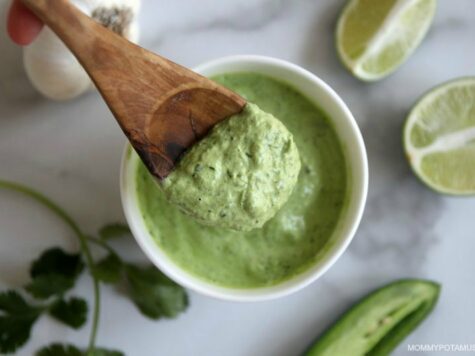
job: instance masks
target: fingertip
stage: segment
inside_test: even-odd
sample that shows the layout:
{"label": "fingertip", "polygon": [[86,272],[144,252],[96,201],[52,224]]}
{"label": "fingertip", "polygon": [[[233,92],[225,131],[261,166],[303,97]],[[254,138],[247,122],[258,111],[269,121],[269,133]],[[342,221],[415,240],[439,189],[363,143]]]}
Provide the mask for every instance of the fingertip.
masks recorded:
{"label": "fingertip", "polygon": [[20,45],[27,45],[35,39],[43,27],[43,23],[27,8],[19,1],[15,0],[11,5],[8,16],[7,29],[9,35],[14,42]]}

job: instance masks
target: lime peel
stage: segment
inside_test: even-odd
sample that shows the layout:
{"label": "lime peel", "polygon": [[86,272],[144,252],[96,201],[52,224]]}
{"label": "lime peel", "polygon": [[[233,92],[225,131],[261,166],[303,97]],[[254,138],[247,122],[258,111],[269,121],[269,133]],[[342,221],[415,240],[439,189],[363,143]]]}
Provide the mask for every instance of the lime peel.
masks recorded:
{"label": "lime peel", "polygon": [[[371,81],[380,79],[388,75],[397,69],[412,53],[417,47],[425,36],[432,22],[436,6],[436,0],[396,0],[376,31],[366,44],[362,55],[355,59],[350,58],[344,45],[343,36],[348,20],[352,13],[362,0],[351,0],[344,9],[338,22],[336,35],[338,52],[345,66],[357,77],[362,80]],[[404,53],[397,58],[393,58],[390,65],[386,64],[386,68],[377,72],[372,72],[364,67],[373,61],[382,62],[383,60],[384,51],[390,49],[391,45],[397,44],[401,45],[405,44]],[[404,20],[404,16],[421,4],[425,4],[425,11],[420,11],[419,16],[424,12],[424,21],[420,21],[420,18],[415,19],[416,24],[412,27],[403,24]],[[377,1],[375,0],[375,6],[377,6]]]}
{"label": "lime peel", "polygon": [[456,195],[475,195],[475,99],[475,77],[457,79],[443,84],[433,89],[422,97],[411,111],[406,121],[403,137],[405,151],[412,168],[416,175],[427,185],[438,192]]}

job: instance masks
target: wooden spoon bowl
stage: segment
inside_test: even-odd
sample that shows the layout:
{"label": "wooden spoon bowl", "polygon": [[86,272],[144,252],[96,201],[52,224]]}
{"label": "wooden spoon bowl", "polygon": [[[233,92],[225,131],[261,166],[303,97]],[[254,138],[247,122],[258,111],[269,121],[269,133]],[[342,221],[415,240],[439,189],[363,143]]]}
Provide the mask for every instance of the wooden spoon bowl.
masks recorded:
{"label": "wooden spoon bowl", "polygon": [[102,26],[87,16],[66,0],[22,0],[35,14],[51,28],[73,53],[90,76],[127,137],[151,173],[159,179],[164,179],[173,169],[182,154],[209,131],[215,124],[234,114],[239,113],[247,102],[237,94],[198,74],[171,61],[138,46]]}

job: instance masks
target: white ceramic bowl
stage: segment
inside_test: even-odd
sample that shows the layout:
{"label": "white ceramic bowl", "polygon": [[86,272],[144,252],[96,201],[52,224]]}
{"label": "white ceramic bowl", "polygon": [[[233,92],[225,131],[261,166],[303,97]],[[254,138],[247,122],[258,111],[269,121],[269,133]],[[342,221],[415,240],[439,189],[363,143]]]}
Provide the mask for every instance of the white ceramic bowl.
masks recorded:
{"label": "white ceramic bowl", "polygon": [[350,111],[337,94],[323,81],[311,73],[293,64],[273,58],[247,55],[222,58],[200,66],[194,70],[206,76],[237,72],[255,72],[270,76],[288,84],[305,95],[323,110],[331,121],[342,144],[348,167],[346,171],[350,172],[347,205],[338,224],[322,257],[310,268],[303,273],[275,286],[252,289],[234,289],[222,287],[197,278],[176,264],[160,248],[149,233],[140,212],[136,195],[136,184],[135,175],[139,158],[134,154],[124,154],[121,173],[121,190],[122,202],[126,218],[138,243],[151,261],[162,271],[172,279],[183,286],[203,294],[221,299],[237,301],[260,301],[284,296],[294,292],[308,285],[324,274],[336,261],[346,249],[353,237],[361,219],[365,204],[367,193],[368,175],[367,158],[364,143],[358,127]]}

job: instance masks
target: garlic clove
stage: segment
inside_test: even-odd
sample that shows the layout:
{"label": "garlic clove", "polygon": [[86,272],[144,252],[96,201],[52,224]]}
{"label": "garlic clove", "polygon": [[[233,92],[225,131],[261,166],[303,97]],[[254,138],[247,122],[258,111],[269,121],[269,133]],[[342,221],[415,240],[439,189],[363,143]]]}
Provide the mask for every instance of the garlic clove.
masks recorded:
{"label": "garlic clove", "polygon": [[137,22],[133,22],[127,29],[124,33],[124,37],[128,39],[128,40],[132,42],[137,43],[139,39],[139,26]]}
{"label": "garlic clove", "polygon": [[[45,28],[31,45],[24,48],[23,57],[26,72],[34,87],[43,95],[53,100],[67,100],[78,96],[90,89],[95,87],[87,74],[76,59],[67,48],[51,30]],[[73,4],[79,7],[83,12],[92,17],[105,26],[113,30],[133,42],[137,42],[139,37],[139,27],[137,21],[137,17],[140,6],[140,0],[71,0]]]}
{"label": "garlic clove", "polygon": [[24,65],[27,74],[34,87],[42,94],[48,98],[56,100],[67,100],[75,97],[83,93],[91,87],[91,81],[89,77],[77,60],[67,48],[49,28],[45,28],[31,45],[25,48],[23,54]]}

